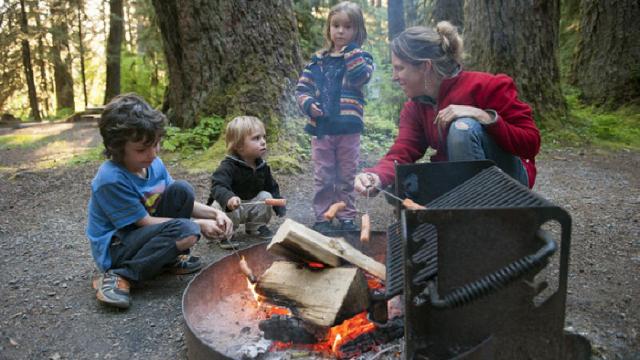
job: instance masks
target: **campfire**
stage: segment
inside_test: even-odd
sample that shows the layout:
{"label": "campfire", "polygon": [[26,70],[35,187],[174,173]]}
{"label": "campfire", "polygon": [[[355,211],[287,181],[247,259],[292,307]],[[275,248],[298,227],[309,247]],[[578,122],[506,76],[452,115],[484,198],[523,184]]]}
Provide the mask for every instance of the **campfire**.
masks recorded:
{"label": "campfire", "polygon": [[[247,277],[247,282],[256,300],[256,305],[264,312],[264,318],[258,325],[265,338],[273,341],[268,351],[281,351],[289,349],[302,349],[325,354],[330,354],[338,358],[351,358],[373,349],[377,346],[402,336],[403,324],[400,318],[387,321],[387,300],[379,301],[375,295],[384,291],[385,266],[356,249],[343,239],[327,237],[289,219],[282,225],[267,248],[272,254],[281,255],[284,259],[276,261],[259,277]],[[383,327],[369,319],[373,311],[375,321],[383,321]],[[243,269],[243,274],[253,274],[252,270]],[[247,267],[246,261],[241,267]]]}

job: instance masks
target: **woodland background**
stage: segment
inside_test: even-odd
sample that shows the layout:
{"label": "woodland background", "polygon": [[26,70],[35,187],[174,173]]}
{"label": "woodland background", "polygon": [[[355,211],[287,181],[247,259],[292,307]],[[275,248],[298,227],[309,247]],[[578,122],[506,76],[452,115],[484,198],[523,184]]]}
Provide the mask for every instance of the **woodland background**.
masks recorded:
{"label": "woodland background", "polygon": [[[308,140],[301,132],[302,115],[297,111],[291,94],[299,73],[311,54],[323,45],[322,34],[327,12],[335,0],[208,0],[15,0],[0,2],[0,112],[4,121],[57,121],[73,119],[87,109],[100,106],[118,93],[137,92],[169,116],[171,124],[163,148],[195,169],[202,160],[220,157],[224,150],[217,142],[227,120],[239,114],[255,115],[267,122],[274,166],[294,171],[308,148]],[[375,56],[376,70],[367,91],[365,150],[377,155],[384,150],[395,135],[399,111],[405,96],[391,80],[389,40],[410,25],[432,25],[445,18],[457,25],[464,37],[466,53],[465,68],[507,74],[515,79],[523,98],[532,105],[538,126],[543,130],[543,146],[593,146],[640,150],[640,40],[640,4],[635,0],[507,0],[490,2],[475,0],[358,0],[365,14],[369,38],[364,47]],[[0,146],[8,146],[29,140],[2,136]],[[98,150],[86,155],[96,158]]]}

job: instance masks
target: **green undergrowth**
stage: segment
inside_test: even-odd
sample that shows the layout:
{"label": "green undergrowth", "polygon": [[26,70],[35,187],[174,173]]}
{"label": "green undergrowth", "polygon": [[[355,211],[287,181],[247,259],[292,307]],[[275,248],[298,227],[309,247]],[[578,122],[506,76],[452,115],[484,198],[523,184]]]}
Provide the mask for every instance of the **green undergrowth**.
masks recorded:
{"label": "green undergrowth", "polygon": [[580,101],[578,91],[568,88],[566,98],[569,108],[569,115],[562,127],[551,129],[542,129],[544,146],[553,147],[567,146],[572,147],[582,147],[589,146],[613,151],[622,150],[640,151],[640,104],[628,104],[613,110],[602,107],[584,104]]}

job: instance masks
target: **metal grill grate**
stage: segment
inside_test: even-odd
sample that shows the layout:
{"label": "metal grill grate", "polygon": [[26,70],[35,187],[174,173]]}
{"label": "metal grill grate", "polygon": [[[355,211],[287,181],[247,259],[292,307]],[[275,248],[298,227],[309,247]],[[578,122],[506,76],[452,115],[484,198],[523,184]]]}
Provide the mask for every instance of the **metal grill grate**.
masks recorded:
{"label": "metal grill grate", "polygon": [[512,178],[507,175],[497,167],[493,166],[483,170],[475,176],[448,192],[440,196],[427,204],[427,208],[470,208],[529,207],[554,206],[551,203],[534,193]]}
{"label": "metal grill grate", "polygon": [[387,239],[386,266],[386,280],[385,284],[386,290],[386,298],[389,299],[394,296],[401,294],[403,291],[404,283],[403,266],[403,242],[401,234],[401,227],[399,222],[398,222],[388,226]]}

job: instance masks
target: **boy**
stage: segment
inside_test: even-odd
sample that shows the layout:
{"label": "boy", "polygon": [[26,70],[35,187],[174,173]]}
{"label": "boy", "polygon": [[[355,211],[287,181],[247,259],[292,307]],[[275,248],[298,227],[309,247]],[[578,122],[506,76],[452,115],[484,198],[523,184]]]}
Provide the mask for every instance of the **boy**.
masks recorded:
{"label": "boy", "polygon": [[148,279],[165,270],[178,274],[193,273],[203,267],[199,258],[189,255],[189,250],[198,240],[201,234],[210,237],[230,236],[233,226],[229,218],[222,212],[195,201],[194,191],[190,184],[184,181],[174,181],[158,156],[166,117],[134,93],[116,96],[106,107],[98,123],[108,160],[101,165],[91,185],[91,197],[89,202],[87,232],[95,262],[103,273],[94,283],[97,299],[102,303],[121,308],[130,307],[129,283]]}
{"label": "boy", "polygon": [[[227,155],[212,175],[211,192],[207,204],[215,202],[213,206],[227,211],[236,229],[239,224],[245,224],[245,233],[269,240],[274,235],[266,225],[271,220],[271,206],[261,205],[245,205],[241,202],[257,202],[272,198],[280,198],[279,186],[273,178],[269,167],[263,157],[266,153],[265,129],[263,124],[258,118],[250,116],[242,116],[234,118],[226,127],[226,137]],[[273,209],[280,218],[286,214],[286,208],[282,206],[274,206]],[[224,247],[224,243],[219,244]]]}

